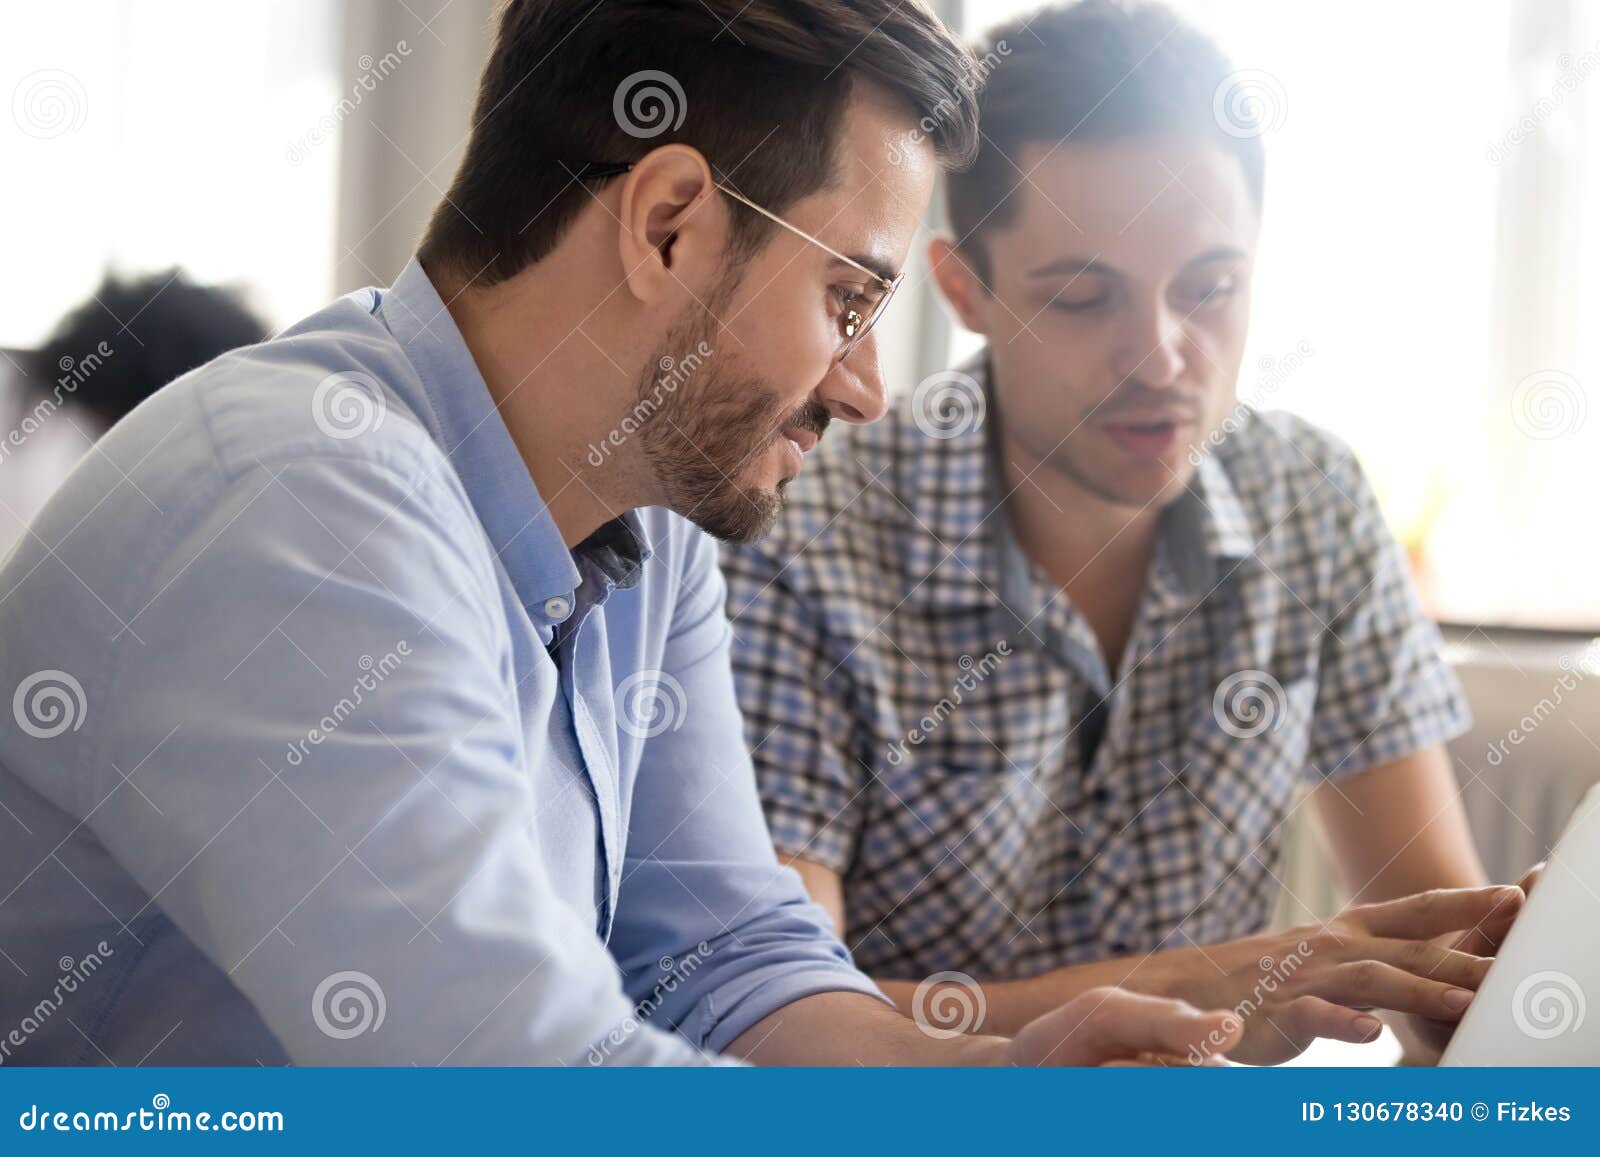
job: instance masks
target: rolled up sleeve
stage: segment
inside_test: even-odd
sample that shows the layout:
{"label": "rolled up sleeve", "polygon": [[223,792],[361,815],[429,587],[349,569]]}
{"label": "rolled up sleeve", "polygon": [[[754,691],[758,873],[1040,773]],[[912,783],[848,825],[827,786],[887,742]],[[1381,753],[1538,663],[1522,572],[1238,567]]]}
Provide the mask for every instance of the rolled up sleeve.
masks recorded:
{"label": "rolled up sleeve", "polygon": [[850,704],[854,693],[848,668],[830,656],[820,610],[792,590],[788,573],[804,569],[805,559],[793,559],[787,568],[757,547],[727,549],[722,556],[729,590],[729,613],[736,617],[737,639],[731,652],[737,692],[756,771],[757,783],[774,844],[786,854],[802,856],[844,875],[854,857],[864,819],[863,790],[869,777],[852,751],[856,729]]}
{"label": "rolled up sleeve", "polygon": [[1345,777],[1457,737],[1471,725],[1470,711],[1458,679],[1443,658],[1440,632],[1420,604],[1403,551],[1387,527],[1374,493],[1353,456],[1346,454],[1329,476],[1339,495],[1340,520],[1332,540],[1339,544],[1330,585],[1330,612],[1320,648],[1320,672],[1309,756],[1312,772],[1318,779]]}

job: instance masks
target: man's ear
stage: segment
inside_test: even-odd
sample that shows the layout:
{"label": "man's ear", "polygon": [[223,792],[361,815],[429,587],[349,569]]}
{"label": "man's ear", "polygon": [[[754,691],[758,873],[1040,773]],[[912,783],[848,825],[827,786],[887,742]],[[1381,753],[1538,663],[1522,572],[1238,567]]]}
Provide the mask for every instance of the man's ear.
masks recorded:
{"label": "man's ear", "polygon": [[690,286],[700,295],[721,264],[726,241],[727,213],[707,208],[715,193],[714,179],[707,161],[698,150],[679,143],[656,148],[634,165],[624,180],[618,203],[619,252],[628,289],[640,302],[653,303],[680,291],[674,281]]}
{"label": "man's ear", "polygon": [[928,254],[931,271],[942,295],[965,327],[973,333],[988,335],[988,324],[982,306],[990,296],[990,291],[983,283],[963,253],[943,237],[936,237],[930,242]]}

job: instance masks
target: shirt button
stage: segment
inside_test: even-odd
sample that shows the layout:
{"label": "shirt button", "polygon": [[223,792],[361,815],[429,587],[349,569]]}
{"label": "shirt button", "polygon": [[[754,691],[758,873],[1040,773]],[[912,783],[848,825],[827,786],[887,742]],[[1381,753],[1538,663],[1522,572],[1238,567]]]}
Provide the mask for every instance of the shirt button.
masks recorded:
{"label": "shirt button", "polygon": [[567,597],[555,596],[546,600],[543,605],[544,613],[550,618],[556,620],[564,620],[571,611],[571,602]]}

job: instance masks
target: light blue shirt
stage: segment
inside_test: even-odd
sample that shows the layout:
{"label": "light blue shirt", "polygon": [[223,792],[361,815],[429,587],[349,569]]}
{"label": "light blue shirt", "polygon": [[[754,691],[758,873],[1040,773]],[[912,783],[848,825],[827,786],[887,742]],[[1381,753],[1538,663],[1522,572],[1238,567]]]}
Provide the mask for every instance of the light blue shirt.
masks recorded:
{"label": "light blue shirt", "polygon": [[268,343],[226,356],[174,382],[112,430],[53,497],[0,573],[0,806],[0,1063],[470,1064],[698,1063],[785,1003],[828,989],[873,993],[791,871],[778,866],[762,819],[731,681],[723,587],[713,543],[680,517],[655,508],[619,518],[573,552],[566,548],[448,312],[415,260],[390,289],[352,293]]}

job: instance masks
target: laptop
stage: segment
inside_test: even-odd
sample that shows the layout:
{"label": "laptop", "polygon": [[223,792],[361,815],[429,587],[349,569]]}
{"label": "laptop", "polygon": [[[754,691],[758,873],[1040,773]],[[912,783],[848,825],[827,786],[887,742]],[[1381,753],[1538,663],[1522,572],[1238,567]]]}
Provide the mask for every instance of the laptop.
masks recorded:
{"label": "laptop", "polygon": [[1583,797],[1547,860],[1546,867],[1498,951],[1496,959],[1439,1063],[1452,1066],[1600,1066],[1600,788],[1598,784]]}

